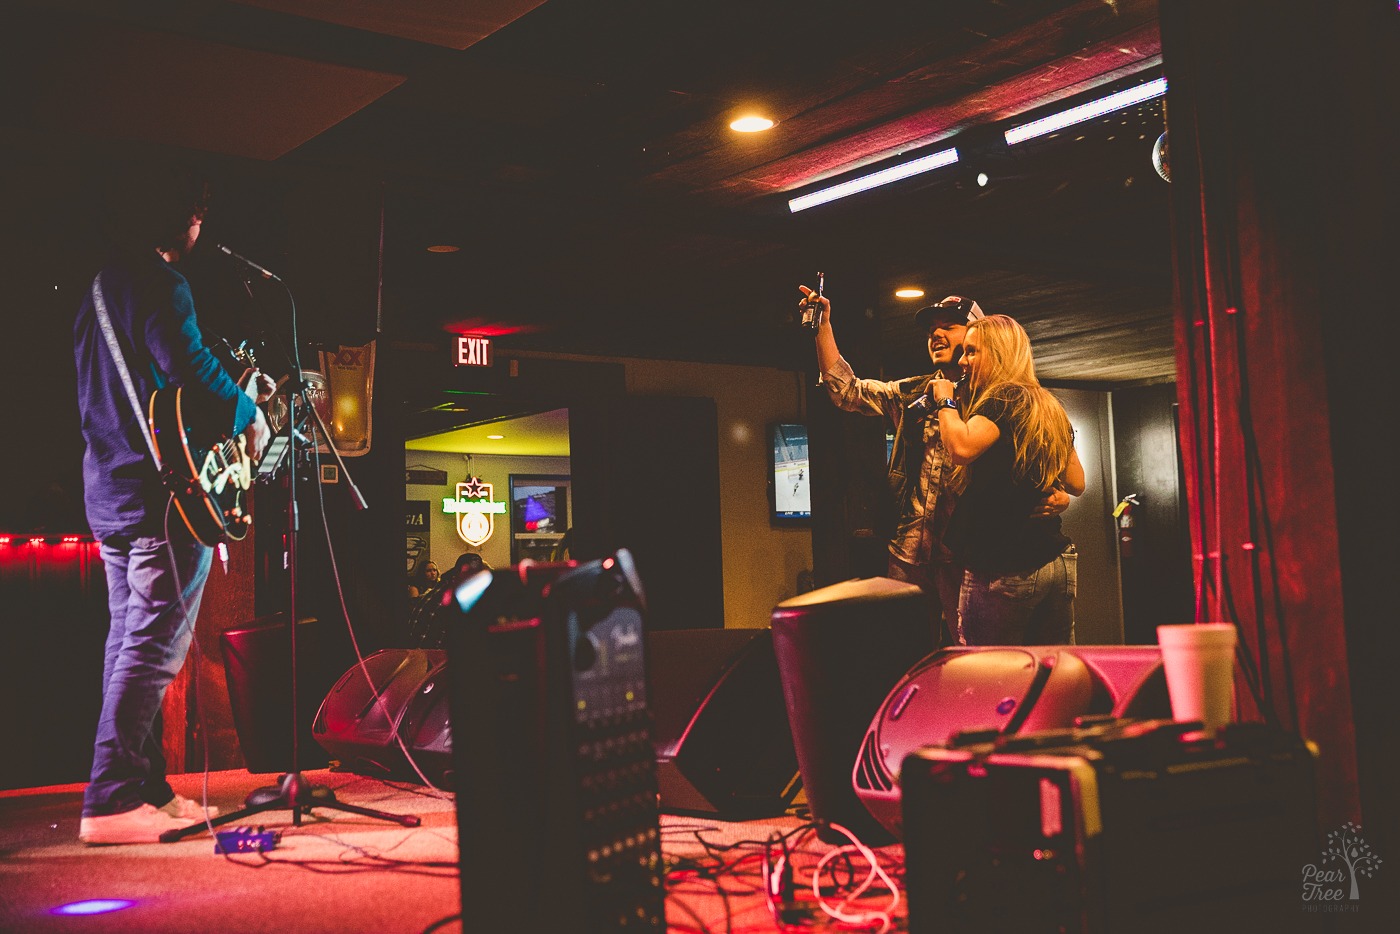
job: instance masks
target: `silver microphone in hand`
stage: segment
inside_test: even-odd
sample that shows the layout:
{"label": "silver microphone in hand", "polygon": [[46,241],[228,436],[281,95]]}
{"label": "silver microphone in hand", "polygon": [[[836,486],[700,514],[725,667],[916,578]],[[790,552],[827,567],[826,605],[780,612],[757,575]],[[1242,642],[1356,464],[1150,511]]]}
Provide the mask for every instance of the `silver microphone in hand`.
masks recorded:
{"label": "silver microphone in hand", "polygon": [[[928,414],[934,401],[930,392],[925,392],[907,406],[906,410],[917,415],[924,415]],[[954,398],[961,387],[965,377],[965,373],[954,382]],[[941,370],[934,374],[934,378],[944,378]]]}

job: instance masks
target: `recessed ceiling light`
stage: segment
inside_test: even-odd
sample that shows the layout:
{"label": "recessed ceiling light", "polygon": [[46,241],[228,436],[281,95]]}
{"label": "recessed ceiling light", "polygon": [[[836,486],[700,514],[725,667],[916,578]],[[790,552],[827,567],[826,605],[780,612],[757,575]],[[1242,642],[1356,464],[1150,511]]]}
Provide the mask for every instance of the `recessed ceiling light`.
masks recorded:
{"label": "recessed ceiling light", "polygon": [[774,121],[765,117],[754,115],[748,115],[732,121],[729,125],[733,131],[747,133],[766,131],[774,126]]}
{"label": "recessed ceiling light", "polygon": [[429,253],[454,253],[460,250],[460,246],[448,244],[438,244],[436,245],[431,245],[426,248]]}
{"label": "recessed ceiling light", "polygon": [[984,172],[977,174],[976,180],[978,187],[985,187],[989,181],[989,176]]}
{"label": "recessed ceiling light", "polygon": [[922,298],[925,294],[924,290],[917,288],[910,287],[897,289],[894,294],[897,298],[907,299]]}
{"label": "recessed ceiling light", "polygon": [[500,434],[493,434],[486,436],[488,440],[503,440],[505,436]]}

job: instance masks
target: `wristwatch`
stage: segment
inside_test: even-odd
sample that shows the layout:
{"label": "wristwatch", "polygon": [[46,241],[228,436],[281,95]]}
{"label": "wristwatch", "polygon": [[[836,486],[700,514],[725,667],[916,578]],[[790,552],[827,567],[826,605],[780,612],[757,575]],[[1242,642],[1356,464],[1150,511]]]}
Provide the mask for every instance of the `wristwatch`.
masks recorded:
{"label": "wristwatch", "polygon": [[950,398],[939,401],[935,403],[934,408],[935,410],[947,408],[948,409],[958,410],[959,406],[955,399],[950,397]]}

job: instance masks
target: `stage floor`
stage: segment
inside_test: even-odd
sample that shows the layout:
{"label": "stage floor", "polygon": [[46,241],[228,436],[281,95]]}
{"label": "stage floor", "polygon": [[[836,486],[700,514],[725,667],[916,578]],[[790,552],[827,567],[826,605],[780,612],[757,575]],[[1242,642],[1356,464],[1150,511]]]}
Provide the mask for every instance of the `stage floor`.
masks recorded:
{"label": "stage floor", "polygon": [[[421,932],[475,932],[469,909],[461,921],[455,805],[450,796],[419,786],[321,770],[305,772],[306,780],[331,788],[342,802],[421,818],[422,826],[411,828],[322,808],[293,827],[290,811],[270,811],[220,827],[261,826],[282,832],[279,848],[264,854],[216,855],[207,832],[176,843],[88,848],[77,841],[82,785],[70,785],[0,792],[0,932],[245,932],[417,934]],[[794,930],[837,929],[837,922],[820,909],[810,886],[813,867],[836,848],[818,841],[798,815],[739,822],[663,814],[662,845],[667,867],[667,920],[670,931],[712,934],[784,930],[774,916],[778,910]],[[890,910],[892,897],[878,877],[857,903],[840,909],[841,894],[831,890],[831,879],[857,886],[870,872],[860,855],[834,857],[821,894],[829,907],[846,914]],[[279,776],[225,770],[208,776],[208,800],[226,811],[237,809],[252,789],[274,784]],[[776,867],[783,839],[791,850],[792,882],[770,905],[763,888],[764,862]],[[96,916],[79,917],[54,914],[61,905],[100,899],[128,901],[129,907]],[[902,873],[901,848],[892,845],[874,851],[885,875],[898,886]],[[199,800],[203,793],[203,775],[172,776],[177,792]],[[888,930],[905,927],[902,892]]]}

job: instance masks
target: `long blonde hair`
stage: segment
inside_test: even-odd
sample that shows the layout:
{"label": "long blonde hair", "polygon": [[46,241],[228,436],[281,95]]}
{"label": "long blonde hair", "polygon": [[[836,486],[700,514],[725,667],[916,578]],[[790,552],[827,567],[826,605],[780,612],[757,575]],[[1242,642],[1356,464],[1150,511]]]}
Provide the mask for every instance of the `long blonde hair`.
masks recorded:
{"label": "long blonde hair", "polygon": [[[978,334],[978,363],[969,373],[970,400],[964,417],[970,419],[991,399],[1003,402],[1014,430],[1010,439],[1014,449],[1013,476],[1018,480],[1030,481],[1038,490],[1047,491],[1058,485],[1068,466],[1073,448],[1073,430],[1060,402],[1040,384],[1036,376],[1029,338],[1019,323],[1005,315],[991,315],[971,323],[968,330]],[[967,467],[957,467],[953,476],[955,490],[966,486]]]}

